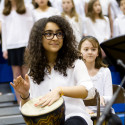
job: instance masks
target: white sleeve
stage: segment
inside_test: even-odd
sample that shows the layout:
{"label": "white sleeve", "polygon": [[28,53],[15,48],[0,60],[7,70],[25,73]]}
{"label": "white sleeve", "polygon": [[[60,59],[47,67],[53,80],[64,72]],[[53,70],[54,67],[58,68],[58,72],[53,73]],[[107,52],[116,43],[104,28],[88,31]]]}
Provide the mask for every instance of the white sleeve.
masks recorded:
{"label": "white sleeve", "polygon": [[118,19],[115,19],[113,27],[113,37],[119,36],[119,30],[118,23]]}
{"label": "white sleeve", "polygon": [[82,60],[78,60],[75,64],[74,75],[76,83],[76,85],[82,85],[86,88],[88,92],[88,97],[87,95],[86,99],[90,99],[94,97],[95,95],[95,89],[89,75],[86,67],[83,61]]}
{"label": "white sleeve", "polygon": [[106,16],[106,29],[105,34],[106,32],[105,37],[107,39],[109,39],[111,35],[110,25],[109,20],[108,16],[107,18]]}
{"label": "white sleeve", "polygon": [[87,32],[88,25],[87,27],[87,18],[85,18],[83,22],[83,29],[84,27],[83,31],[84,35],[85,35],[89,34]]}
{"label": "white sleeve", "polygon": [[105,102],[106,103],[111,100],[113,93],[112,86],[112,82],[111,73],[109,69],[107,67],[105,70],[104,78],[105,76],[104,80],[105,78],[104,82],[105,86],[104,84],[104,97],[103,95]]}
{"label": "white sleeve", "polygon": [[6,38],[7,29],[6,26],[4,18],[3,20],[3,15],[2,18],[2,22],[1,20],[2,24],[1,27],[3,28],[1,29],[2,35],[2,52],[7,50],[7,45],[6,47],[7,41],[6,40],[7,36]]}
{"label": "white sleeve", "polygon": [[80,34],[82,37],[84,33],[83,30],[83,20],[81,16],[79,14],[79,21],[77,22],[79,22]]}

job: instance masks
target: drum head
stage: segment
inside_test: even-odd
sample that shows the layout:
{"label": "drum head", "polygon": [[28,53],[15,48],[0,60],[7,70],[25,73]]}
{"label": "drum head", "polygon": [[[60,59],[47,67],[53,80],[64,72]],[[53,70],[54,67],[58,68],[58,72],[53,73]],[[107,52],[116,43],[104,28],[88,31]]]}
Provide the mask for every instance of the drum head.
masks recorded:
{"label": "drum head", "polygon": [[55,102],[50,106],[46,106],[41,108],[40,106],[35,107],[34,104],[38,102],[38,101],[41,97],[42,96],[35,98],[30,100],[22,106],[21,111],[22,114],[26,116],[38,116],[46,114],[51,112],[55,110],[63,104],[63,99],[61,96],[60,99]]}

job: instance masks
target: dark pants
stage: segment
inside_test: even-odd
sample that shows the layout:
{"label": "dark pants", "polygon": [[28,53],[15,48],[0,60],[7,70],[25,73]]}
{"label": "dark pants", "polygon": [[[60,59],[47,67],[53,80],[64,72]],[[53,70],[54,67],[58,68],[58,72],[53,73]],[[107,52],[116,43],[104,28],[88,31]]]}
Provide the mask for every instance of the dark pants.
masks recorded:
{"label": "dark pants", "polygon": [[120,118],[115,114],[110,113],[112,114],[111,115],[108,121],[107,125],[122,125],[122,122]]}
{"label": "dark pants", "polygon": [[64,125],[88,125],[86,121],[81,117],[77,116],[73,116],[75,117],[72,117],[66,120]]}

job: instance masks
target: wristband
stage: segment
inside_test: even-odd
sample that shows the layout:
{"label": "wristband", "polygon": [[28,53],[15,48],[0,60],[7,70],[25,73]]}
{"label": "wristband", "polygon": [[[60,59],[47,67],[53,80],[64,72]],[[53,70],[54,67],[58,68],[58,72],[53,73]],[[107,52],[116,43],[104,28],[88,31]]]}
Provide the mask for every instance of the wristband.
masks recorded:
{"label": "wristband", "polygon": [[60,88],[61,92],[60,90],[60,96],[61,98],[64,94],[64,93],[61,87]]}
{"label": "wristband", "polygon": [[28,96],[28,97],[25,98],[21,97],[21,96],[20,94],[21,99],[26,100],[30,97],[30,92]]}

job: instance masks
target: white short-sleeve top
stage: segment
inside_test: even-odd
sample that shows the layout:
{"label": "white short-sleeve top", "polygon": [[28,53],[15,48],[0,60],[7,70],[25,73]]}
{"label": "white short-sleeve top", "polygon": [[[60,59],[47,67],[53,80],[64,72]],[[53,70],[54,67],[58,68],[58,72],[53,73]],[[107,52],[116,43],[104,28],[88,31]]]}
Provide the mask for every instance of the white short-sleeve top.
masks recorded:
{"label": "white short-sleeve top", "polygon": [[93,36],[97,38],[100,44],[105,40],[109,39],[110,37],[111,32],[110,31],[110,26],[108,17],[104,17],[104,19],[96,19],[96,21],[94,22],[88,17],[87,16],[84,22],[84,34],[87,35]]}
{"label": "white short-sleeve top", "polygon": [[65,19],[69,22],[73,30],[73,32],[76,38],[76,41],[79,43],[83,35],[83,23],[82,19],[80,15],[78,15],[78,22],[75,21],[75,17],[70,18],[69,16],[65,15]]}
{"label": "white short-sleeve top", "polygon": [[56,9],[52,7],[50,7],[46,10],[48,11],[39,11],[35,9],[32,11],[33,18],[34,22],[35,22],[42,18],[47,18],[51,16],[57,15],[61,15],[61,13]]}
{"label": "white short-sleeve top", "polygon": [[[44,81],[41,82],[40,85],[34,84],[33,80],[30,77],[30,90],[31,98],[34,98],[45,94],[57,87],[62,86],[76,86],[81,85],[85,86],[88,91],[88,95],[87,98],[93,98],[93,97],[95,94],[95,90],[92,83],[90,78],[86,67],[83,61],[81,60],[76,60],[74,63],[75,68],[67,69],[67,75],[66,77],[61,74],[53,69],[52,68],[51,74],[46,74],[44,77]],[[85,106],[82,99],[78,98],[65,97],[64,95],[63,99],[64,98],[66,109],[65,113],[65,117],[66,119],[73,116],[80,116],[84,118],[88,124],[88,125],[92,125],[92,120],[91,122],[90,117],[87,113],[85,109]]]}
{"label": "white short-sleeve top", "polygon": [[125,15],[120,15],[122,16],[117,17],[114,22],[114,24],[113,37],[114,37],[122,35],[125,35]]}
{"label": "white short-sleeve top", "polygon": [[26,47],[28,43],[29,37],[30,32],[33,25],[33,20],[31,10],[28,8],[26,8],[26,13],[22,14],[18,14],[15,10],[12,10],[10,14],[7,16],[6,16],[2,14],[1,18],[2,22],[2,51],[5,51],[9,49],[13,49],[22,47]]}

